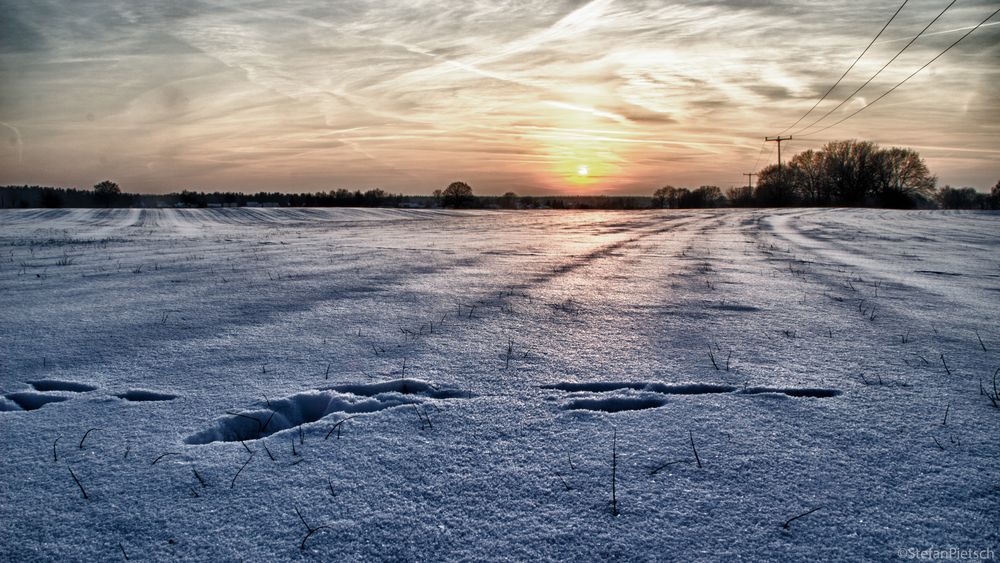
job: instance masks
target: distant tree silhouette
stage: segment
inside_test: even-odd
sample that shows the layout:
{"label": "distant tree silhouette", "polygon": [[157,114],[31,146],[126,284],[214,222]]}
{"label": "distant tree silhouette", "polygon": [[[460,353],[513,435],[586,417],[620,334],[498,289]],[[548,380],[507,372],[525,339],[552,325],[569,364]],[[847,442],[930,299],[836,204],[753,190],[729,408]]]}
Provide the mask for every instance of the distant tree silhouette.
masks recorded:
{"label": "distant tree silhouette", "polygon": [[667,191],[668,187],[662,187],[655,190],[653,194],[652,207],[657,208],[664,208],[666,204]]}
{"label": "distant tree silhouette", "polygon": [[64,203],[63,197],[58,190],[49,188],[42,191],[40,197],[40,206],[46,208],[61,208]]}
{"label": "distant tree silhouette", "polygon": [[753,190],[750,186],[741,186],[739,187],[732,187],[727,189],[725,195],[729,205],[736,207],[748,207],[754,205]]}
{"label": "distant tree silhouette", "polygon": [[109,180],[104,180],[94,186],[94,194],[95,200],[99,205],[109,206],[117,200],[121,193],[121,190],[118,184]]}
{"label": "distant tree silhouette", "polygon": [[517,208],[518,202],[518,197],[516,193],[512,192],[507,192],[499,197],[497,201],[498,205],[503,208],[508,209],[512,209]]}
{"label": "distant tree silhouette", "polygon": [[880,166],[876,186],[876,195],[881,205],[888,207],[911,207],[916,200],[923,200],[933,195],[937,178],[931,175],[925,163],[915,151],[905,148],[893,147],[879,151]]}
{"label": "distant tree silhouette", "polygon": [[776,163],[765,167],[758,172],[758,180],[754,190],[754,199],[759,205],[772,206],[794,205],[800,202],[793,182],[797,175],[796,170],[788,170],[788,167],[779,168]]}
{"label": "distant tree silhouette", "polygon": [[757,185],[753,195],[756,204],[768,206],[807,204],[812,205],[878,205],[884,207],[913,207],[917,205],[927,205],[933,194],[937,179],[930,172],[918,153],[910,149],[895,147],[883,149],[871,142],[849,140],[829,142],[819,150],[809,150],[795,154],[785,166],[770,165],[759,171]]}
{"label": "distant tree silhouette", "polygon": [[459,181],[450,184],[442,193],[442,204],[447,207],[466,207],[472,205],[475,200],[472,189],[467,183]]}
{"label": "distant tree silhouette", "polygon": [[988,199],[990,209],[1000,209],[1000,181],[999,181],[993,186]]}
{"label": "distant tree silhouette", "polygon": [[973,187],[953,188],[947,185],[935,194],[935,198],[940,206],[945,209],[980,209],[988,207],[988,195],[977,192]]}
{"label": "distant tree silhouette", "polygon": [[678,188],[670,185],[666,185],[658,189],[654,193],[654,202],[658,207],[675,208],[682,207],[682,202],[690,192],[685,188]]}
{"label": "distant tree silhouette", "polygon": [[822,151],[815,151],[810,149],[795,155],[791,160],[786,168],[788,179],[795,188],[797,194],[802,201],[809,204],[829,204],[832,199],[833,186],[826,172],[825,155]]}
{"label": "distant tree silhouette", "polygon": [[822,148],[825,155],[826,173],[833,185],[834,194],[840,204],[856,205],[864,202],[867,195],[871,194],[875,191],[880,173],[881,161],[877,144],[865,141],[848,140],[830,142]]}
{"label": "distant tree silhouette", "polygon": [[725,199],[720,188],[716,186],[705,185],[693,190],[690,194],[684,207],[697,208],[716,207],[723,204]]}

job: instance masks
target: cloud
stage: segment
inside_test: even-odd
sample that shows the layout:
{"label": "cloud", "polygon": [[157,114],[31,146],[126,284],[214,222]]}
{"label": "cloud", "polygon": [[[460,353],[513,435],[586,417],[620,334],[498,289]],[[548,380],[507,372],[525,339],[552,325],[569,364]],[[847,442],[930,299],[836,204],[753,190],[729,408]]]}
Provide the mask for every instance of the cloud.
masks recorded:
{"label": "cloud", "polygon": [[[163,189],[197,186],[213,189],[322,189],[347,183],[421,193],[463,177],[482,191],[523,185],[556,191],[570,187],[562,171],[584,164],[609,170],[593,189],[610,192],[633,189],[642,182],[712,184],[752,167],[763,136],[774,134],[808,109],[876,33],[895,7],[865,7],[843,0],[825,2],[597,0],[526,3],[519,0],[421,1],[345,0],[334,3],[215,0],[115,0],[99,3],[0,0],[0,120],[15,130],[21,166],[0,168],[0,183],[92,184],[95,177],[116,173],[121,184]],[[998,77],[996,26],[990,25],[875,107],[800,147],[818,146],[825,138],[872,136],[885,143],[964,147],[961,173],[953,160],[929,160],[956,174],[954,182],[983,181],[997,170],[997,155],[991,151],[1000,118],[992,85]],[[979,21],[992,9],[986,0],[960,3],[861,95],[870,100],[954,40],[955,31]],[[900,37],[911,37],[941,8],[928,0],[914,0],[821,109],[832,107],[894,53]],[[21,153],[21,133],[32,145]]]}
{"label": "cloud", "polygon": [[13,148],[17,155],[17,164],[21,166],[23,159],[23,142],[19,129],[7,123],[0,122],[0,126],[5,128],[9,131],[11,135],[7,137],[7,145]]}

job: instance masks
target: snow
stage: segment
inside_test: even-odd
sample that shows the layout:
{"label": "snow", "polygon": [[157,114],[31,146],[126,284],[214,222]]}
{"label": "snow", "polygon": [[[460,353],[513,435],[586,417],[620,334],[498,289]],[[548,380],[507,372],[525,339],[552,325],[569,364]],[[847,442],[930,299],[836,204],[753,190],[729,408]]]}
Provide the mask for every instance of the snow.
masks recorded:
{"label": "snow", "polygon": [[[630,560],[891,559],[908,549],[1000,549],[1000,413],[981,392],[1000,365],[1000,216],[995,213],[826,209],[612,212],[455,212],[435,210],[221,208],[144,210],[0,210],[0,413],[0,560],[283,560],[626,559]],[[612,433],[615,443],[617,517],[611,515]]]}

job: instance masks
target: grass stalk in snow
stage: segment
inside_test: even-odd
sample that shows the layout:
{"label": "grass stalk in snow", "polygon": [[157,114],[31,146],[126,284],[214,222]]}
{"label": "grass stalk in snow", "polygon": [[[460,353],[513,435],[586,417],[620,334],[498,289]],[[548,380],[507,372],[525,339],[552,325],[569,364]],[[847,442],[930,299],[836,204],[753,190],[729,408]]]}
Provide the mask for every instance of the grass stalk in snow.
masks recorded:
{"label": "grass stalk in snow", "polygon": [[263,427],[261,423],[257,418],[242,414],[241,413],[227,412],[227,415],[239,417],[254,421],[257,425],[258,429],[258,437],[263,431]]}
{"label": "grass stalk in snow", "polygon": [[300,551],[304,552],[305,548],[306,541],[316,532],[322,529],[330,529],[330,526],[322,525],[315,527],[310,526],[305,520],[298,508],[294,507],[296,513],[307,530],[307,534],[303,538],[300,544]]}
{"label": "grass stalk in snow", "polygon": [[429,415],[421,409],[416,403],[412,403],[413,406],[417,414],[421,424],[421,430],[428,428],[433,430],[433,424]]}
{"label": "grass stalk in snow", "polygon": [[[869,381],[865,376],[863,372],[859,374],[862,380],[865,385],[871,385],[875,384],[875,380]],[[877,385],[884,385],[883,379],[882,379],[880,374],[876,374],[877,380]]]}
{"label": "grass stalk in snow", "polygon": [[262,446],[265,450],[267,454],[272,461],[276,461],[276,460],[268,448],[266,444],[262,440],[261,444]]}
{"label": "grass stalk in snow", "polygon": [[271,414],[261,427],[260,432],[258,433],[263,434],[266,430],[266,429],[270,422],[273,418],[276,413],[274,410]]}
{"label": "grass stalk in snow", "polygon": [[251,454],[234,476],[231,482],[231,490],[235,487],[236,480],[241,473],[253,458],[255,453],[251,453]]}
{"label": "grass stalk in snow", "polygon": [[61,439],[61,435],[60,434],[53,442],[52,446],[53,458],[53,462],[57,462],[58,461],[57,450],[56,451],[57,442]]}
{"label": "grass stalk in snow", "polygon": [[702,468],[702,466],[693,438],[693,432],[689,431],[690,444],[692,448],[693,453],[695,457],[698,468]]}
{"label": "grass stalk in snow", "polygon": [[80,481],[73,471],[71,467],[68,467],[69,471],[72,477],[80,489],[84,499],[89,501],[89,497],[81,482]]}
{"label": "grass stalk in snow", "polygon": [[91,432],[102,430],[99,428],[91,428],[86,431],[81,440],[79,444],[79,449],[83,449],[85,440]]}
{"label": "grass stalk in snow", "polygon": [[193,468],[192,470],[194,475],[201,485],[203,489],[207,487],[207,483],[205,479],[201,476],[197,470]]}
{"label": "grass stalk in snow", "polygon": [[559,479],[567,492],[572,490],[572,487],[570,487],[562,475],[557,472],[555,472],[555,474]]}
{"label": "grass stalk in snow", "polygon": [[679,460],[675,460],[666,462],[650,470],[650,474],[651,476],[656,474],[663,469],[672,465],[689,461],[686,459],[681,459]]}
{"label": "grass stalk in snow", "polygon": [[181,455],[180,453],[176,452],[165,452],[153,460],[150,465],[154,465],[163,458],[170,455]]}
{"label": "grass stalk in snow", "polygon": [[985,395],[989,398],[994,407],[1000,409],[1000,389],[998,389],[998,374],[1000,374],[1000,368],[997,368],[994,373],[992,379],[992,392],[985,390],[980,379],[980,394]]}
{"label": "grass stalk in snow", "polygon": [[789,529],[790,524],[794,521],[803,517],[811,514],[823,508],[822,506],[818,506],[806,512],[793,517],[785,521],[783,525],[783,529]]}
{"label": "grass stalk in snow", "polygon": [[324,440],[328,439],[333,432],[337,431],[338,440],[341,436],[341,428],[344,422],[353,418],[358,415],[353,416],[349,416],[337,422],[328,432],[325,436]]}

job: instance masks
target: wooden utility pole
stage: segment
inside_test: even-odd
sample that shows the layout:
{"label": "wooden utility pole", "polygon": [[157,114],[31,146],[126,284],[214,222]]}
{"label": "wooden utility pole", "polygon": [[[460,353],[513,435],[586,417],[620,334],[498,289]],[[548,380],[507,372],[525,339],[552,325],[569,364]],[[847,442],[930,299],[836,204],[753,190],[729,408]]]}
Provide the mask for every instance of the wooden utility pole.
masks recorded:
{"label": "wooden utility pole", "polygon": [[752,178],[753,176],[757,176],[759,174],[753,173],[743,173],[743,175],[748,176],[748,190],[749,188],[752,192]]}
{"label": "wooden utility pole", "polygon": [[782,160],[781,159],[781,141],[792,140],[792,136],[783,137],[779,135],[775,137],[765,137],[765,142],[777,142],[778,150],[778,156],[779,178],[781,177]]}

